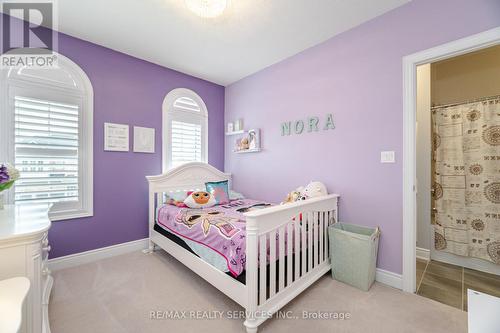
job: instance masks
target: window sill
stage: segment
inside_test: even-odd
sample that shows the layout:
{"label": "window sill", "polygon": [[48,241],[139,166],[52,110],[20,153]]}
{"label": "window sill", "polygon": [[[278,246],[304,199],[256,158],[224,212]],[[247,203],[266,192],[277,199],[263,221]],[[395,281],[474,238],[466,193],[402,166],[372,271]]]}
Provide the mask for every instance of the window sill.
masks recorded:
{"label": "window sill", "polygon": [[93,211],[91,210],[82,209],[78,210],[70,210],[51,212],[50,209],[48,214],[49,218],[52,222],[59,221],[68,220],[87,217],[92,217],[93,215]]}

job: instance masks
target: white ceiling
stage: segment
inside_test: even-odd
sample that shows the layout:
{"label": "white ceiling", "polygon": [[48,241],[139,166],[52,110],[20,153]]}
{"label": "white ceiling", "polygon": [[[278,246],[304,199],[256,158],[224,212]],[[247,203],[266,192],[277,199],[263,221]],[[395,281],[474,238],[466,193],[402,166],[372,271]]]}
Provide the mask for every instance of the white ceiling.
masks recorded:
{"label": "white ceiling", "polygon": [[321,42],[327,39],[408,2],[407,0],[229,0],[229,6],[221,17],[214,19],[204,19],[196,16],[186,8],[183,0],[58,0],[59,31],[176,70],[223,85],[227,85]]}

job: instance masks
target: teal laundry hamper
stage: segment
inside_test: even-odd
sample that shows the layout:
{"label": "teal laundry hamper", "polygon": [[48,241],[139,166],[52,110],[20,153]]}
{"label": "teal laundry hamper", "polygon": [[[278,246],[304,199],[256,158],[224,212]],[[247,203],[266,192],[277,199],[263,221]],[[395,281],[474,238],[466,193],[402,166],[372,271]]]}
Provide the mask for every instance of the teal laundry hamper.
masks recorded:
{"label": "teal laundry hamper", "polygon": [[330,254],[333,279],[340,281],[365,291],[369,290],[375,279],[376,265],[380,232],[379,228],[372,228],[349,224],[339,222],[329,226],[328,230]]}

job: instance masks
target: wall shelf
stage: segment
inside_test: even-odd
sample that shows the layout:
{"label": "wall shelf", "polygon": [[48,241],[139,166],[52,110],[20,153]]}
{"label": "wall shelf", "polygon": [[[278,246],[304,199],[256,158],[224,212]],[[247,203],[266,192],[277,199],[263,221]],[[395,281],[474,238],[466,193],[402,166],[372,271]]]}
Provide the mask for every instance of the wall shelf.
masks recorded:
{"label": "wall shelf", "polygon": [[241,131],[226,132],[225,135],[227,136],[238,135],[243,134],[246,132],[243,130],[239,130]]}
{"label": "wall shelf", "polygon": [[255,149],[249,149],[243,150],[235,151],[233,152],[239,154],[248,153],[253,153],[262,151],[262,149],[261,148],[257,148]]}

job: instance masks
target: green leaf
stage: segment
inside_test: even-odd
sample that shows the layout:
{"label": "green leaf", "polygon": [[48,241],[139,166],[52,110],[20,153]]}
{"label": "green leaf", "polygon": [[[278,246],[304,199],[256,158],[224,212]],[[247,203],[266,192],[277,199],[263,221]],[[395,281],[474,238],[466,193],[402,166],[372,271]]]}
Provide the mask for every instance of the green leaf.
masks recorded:
{"label": "green leaf", "polygon": [[2,192],[3,191],[11,188],[15,181],[13,180],[11,181],[10,181],[6,183],[0,184],[0,192]]}

